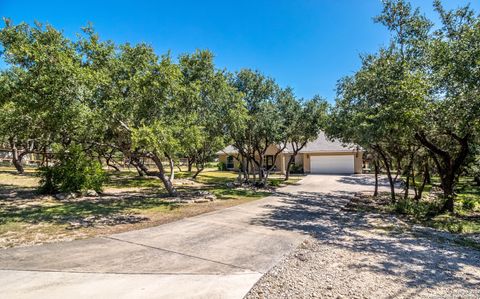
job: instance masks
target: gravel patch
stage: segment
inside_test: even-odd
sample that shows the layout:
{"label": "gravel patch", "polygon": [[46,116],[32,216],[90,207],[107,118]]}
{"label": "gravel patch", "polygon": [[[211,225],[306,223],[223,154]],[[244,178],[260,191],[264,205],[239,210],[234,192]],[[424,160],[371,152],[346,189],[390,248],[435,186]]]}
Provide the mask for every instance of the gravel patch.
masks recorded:
{"label": "gravel patch", "polygon": [[406,223],[392,215],[357,212],[343,208],[352,195],[344,194],[309,194],[294,194],[284,200],[286,205],[267,218],[256,220],[264,225],[303,232],[309,235],[300,246],[261,278],[245,298],[435,298],[480,298],[480,251],[472,248],[458,245],[447,239],[423,232],[419,234]]}

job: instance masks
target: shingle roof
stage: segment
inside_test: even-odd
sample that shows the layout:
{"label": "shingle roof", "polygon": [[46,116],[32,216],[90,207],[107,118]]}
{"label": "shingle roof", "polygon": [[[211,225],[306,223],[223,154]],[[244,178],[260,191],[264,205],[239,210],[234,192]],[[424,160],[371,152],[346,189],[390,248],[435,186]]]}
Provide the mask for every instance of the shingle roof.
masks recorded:
{"label": "shingle roof", "polygon": [[[305,147],[299,152],[301,153],[324,152],[345,152],[354,151],[358,147],[352,144],[344,144],[337,140],[331,140],[321,131],[317,139],[311,142],[307,143]],[[291,145],[286,148],[291,148]]]}
{"label": "shingle roof", "polygon": [[222,150],[216,153],[219,154],[237,154],[238,152],[238,150],[234,147],[231,145],[229,145]]}
{"label": "shingle roof", "polygon": [[[350,144],[344,144],[337,140],[331,140],[323,133],[325,132],[320,132],[318,136],[314,141],[307,143],[305,147],[299,152],[302,153],[327,152],[348,152],[356,150],[357,146]],[[237,149],[230,145],[225,148],[216,154],[236,154],[238,153]],[[292,144],[288,144],[283,153],[289,153],[293,152],[291,145]]]}

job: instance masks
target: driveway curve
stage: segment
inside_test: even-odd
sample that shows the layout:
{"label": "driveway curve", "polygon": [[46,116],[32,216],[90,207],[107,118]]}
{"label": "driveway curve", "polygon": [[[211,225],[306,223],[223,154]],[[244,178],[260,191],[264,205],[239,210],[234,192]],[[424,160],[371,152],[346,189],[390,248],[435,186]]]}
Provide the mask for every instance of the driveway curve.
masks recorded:
{"label": "driveway curve", "polygon": [[[279,189],[276,195],[252,202],[155,227],[97,238],[29,247],[0,250],[0,294],[6,298],[63,298],[67,295],[71,298],[242,298],[262,275],[274,266],[283,257],[299,245],[307,236],[307,231],[281,225],[290,221],[297,214],[283,215],[282,219],[270,218],[277,212],[295,204],[295,200],[284,200],[288,198],[302,198],[294,195],[319,192],[335,194],[339,200],[345,195],[360,191],[372,191],[372,178],[368,176],[309,175],[297,184]],[[385,184],[380,188],[388,188]],[[309,225],[307,220],[303,225]]]}

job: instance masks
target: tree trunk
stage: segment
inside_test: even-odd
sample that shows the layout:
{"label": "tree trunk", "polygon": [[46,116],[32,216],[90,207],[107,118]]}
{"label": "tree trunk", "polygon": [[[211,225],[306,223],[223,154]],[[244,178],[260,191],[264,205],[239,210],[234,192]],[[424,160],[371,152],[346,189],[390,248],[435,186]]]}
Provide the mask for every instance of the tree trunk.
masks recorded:
{"label": "tree trunk", "polygon": [[188,158],[187,159],[187,165],[188,169],[187,170],[188,172],[192,172],[192,168],[194,161],[194,159]]}
{"label": "tree trunk", "polygon": [[285,177],[285,180],[286,182],[289,178],[290,170],[292,164],[294,163],[296,154],[292,154],[290,157],[288,162],[287,165]]}
{"label": "tree trunk", "polygon": [[251,159],[250,164],[252,168],[252,172],[253,182],[256,182],[256,174],[257,168],[256,170],[256,165]]}
{"label": "tree trunk", "polygon": [[180,163],[178,163],[177,165],[176,163],[177,169],[178,167],[179,172],[182,172],[182,170],[180,166]]}
{"label": "tree trunk", "polygon": [[45,160],[45,166],[48,167],[49,165],[49,153],[47,153],[47,150],[45,146],[44,150]]}
{"label": "tree trunk", "polygon": [[242,168],[240,170],[243,174],[243,180],[241,181],[248,181],[249,177],[249,160],[246,158],[242,156]]}
{"label": "tree trunk", "polygon": [[459,144],[460,148],[457,152],[452,153],[444,150],[429,140],[423,132],[415,133],[415,138],[421,142],[429,151],[437,167],[437,169],[440,175],[442,188],[446,200],[439,213],[447,212],[454,212],[454,200],[455,196],[454,192],[456,180],[467,157],[470,151],[469,146],[471,135],[468,134],[462,137],[459,136],[451,132],[447,132],[448,135]]}
{"label": "tree trunk", "polygon": [[391,192],[391,198],[394,203],[396,201],[395,192],[395,185],[392,175],[390,165],[385,153],[378,147],[377,148],[379,153],[382,158],[383,162],[384,162],[385,168],[387,172],[387,176],[389,181]]}
{"label": "tree trunk", "polygon": [[117,172],[121,171],[120,170],[117,166],[111,163],[110,162],[111,159],[109,158],[110,159],[106,159],[106,162],[107,166],[111,167]]}
{"label": "tree trunk", "polygon": [[175,177],[175,173],[174,166],[175,168],[174,161],[174,160],[167,155],[166,156],[168,157],[169,161],[170,174],[169,177],[170,182],[173,182]]}
{"label": "tree trunk", "polygon": [[450,212],[454,212],[454,197],[455,199],[454,191],[455,179],[453,175],[451,174],[446,174],[442,180],[442,188],[444,192],[444,197],[446,201],[440,210],[440,213]]}
{"label": "tree trunk", "polygon": [[145,176],[144,175],[144,172],[142,170],[136,163],[132,161],[130,164],[134,166],[137,171],[138,175],[141,177]]}
{"label": "tree trunk", "polygon": [[473,179],[477,186],[480,186],[480,175],[478,175],[474,176],[474,179]]}
{"label": "tree trunk", "polygon": [[426,183],[430,185],[432,184],[431,179],[430,171],[429,167],[428,160],[426,161],[425,172],[425,177]]}
{"label": "tree trunk", "polygon": [[394,203],[396,201],[394,181],[392,177],[392,175],[389,166],[386,166],[387,174],[388,179],[389,181],[391,192],[391,198]]}
{"label": "tree trunk", "polygon": [[140,162],[138,158],[132,156],[129,160],[128,165],[133,165],[137,171],[139,176],[142,177],[147,173],[143,171],[139,164],[140,164]]}
{"label": "tree trunk", "polygon": [[[406,180],[404,194],[404,198],[405,200],[408,199],[409,193],[410,183],[410,179],[413,172],[414,164],[414,158],[416,151],[415,151],[411,154],[410,159],[405,171],[406,176]],[[413,185],[414,183],[414,178],[413,180]],[[400,167],[400,166],[401,165],[397,166]]]}
{"label": "tree trunk", "polygon": [[176,196],[177,192],[172,183],[165,175],[164,167],[163,166],[162,162],[159,157],[155,154],[152,154],[151,157],[158,169],[158,173],[157,175],[163,183],[165,188],[167,191],[169,196]]}
{"label": "tree trunk", "polygon": [[415,170],[414,168],[416,167],[412,167],[412,183],[414,191],[414,198],[415,200],[418,196],[418,192],[415,179]]}
{"label": "tree trunk", "polygon": [[[265,170],[263,184],[264,185],[266,186],[268,183],[268,178],[271,172],[276,166],[277,160],[279,155],[285,148],[285,146],[284,146],[278,150],[273,156],[273,159],[272,164],[269,168],[268,164],[268,162],[265,168]],[[286,142],[285,143],[286,145]]]}
{"label": "tree trunk", "polygon": [[137,157],[135,161],[138,167],[144,174],[149,175],[150,175],[150,172],[148,168],[141,162],[139,158],[138,159]]}
{"label": "tree trunk", "polygon": [[379,168],[378,162],[375,158],[374,162],[375,178],[375,183],[374,192],[373,196],[378,196],[378,184]]}
{"label": "tree trunk", "polygon": [[405,183],[404,198],[405,200],[408,199],[410,184],[410,175],[407,175],[406,181]]}
{"label": "tree trunk", "polygon": [[426,186],[428,178],[429,178],[428,169],[428,164],[426,164],[425,167],[425,171],[424,173],[422,185],[418,188],[418,193],[416,195],[415,200],[417,200],[417,201],[421,199],[423,195],[424,187]]}
{"label": "tree trunk", "polygon": [[11,138],[10,142],[12,157],[12,162],[14,166],[19,174],[23,174],[24,172],[24,168],[22,164],[23,155],[19,153],[14,140],[12,139]]}
{"label": "tree trunk", "polygon": [[201,164],[201,168],[200,166],[199,168],[197,164],[196,167],[197,171],[195,173],[192,177],[193,179],[197,179],[195,178],[204,170],[204,166],[205,165]]}
{"label": "tree trunk", "polygon": [[250,159],[248,158],[247,157],[247,161],[246,176],[246,180],[247,182],[250,181],[250,176],[253,175],[254,177],[254,167]]}

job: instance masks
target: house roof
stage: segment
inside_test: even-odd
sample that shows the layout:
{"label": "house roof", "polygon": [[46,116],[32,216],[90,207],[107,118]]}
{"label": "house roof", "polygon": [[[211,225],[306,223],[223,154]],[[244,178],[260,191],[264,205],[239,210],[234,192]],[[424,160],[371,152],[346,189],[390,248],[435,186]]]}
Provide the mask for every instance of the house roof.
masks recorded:
{"label": "house roof", "polygon": [[[358,147],[352,144],[344,144],[337,140],[331,140],[323,133],[325,132],[320,132],[317,138],[313,141],[307,143],[303,149],[298,152],[303,153],[328,152],[348,152],[355,151]],[[225,148],[216,154],[237,154],[238,152],[236,148],[230,145]],[[283,153],[291,153],[293,152],[291,144],[288,144],[285,149]]]}
{"label": "house roof", "polygon": [[238,152],[238,150],[234,147],[231,145],[229,145],[222,150],[216,153],[219,154],[237,154]]}
{"label": "house roof", "polygon": [[[317,138],[313,142],[308,142],[302,150],[300,150],[300,153],[328,152],[348,152],[356,150],[357,146],[350,144],[344,144],[337,140],[331,140],[323,133],[325,132],[320,132]],[[292,152],[290,144],[287,148],[291,152]]]}

